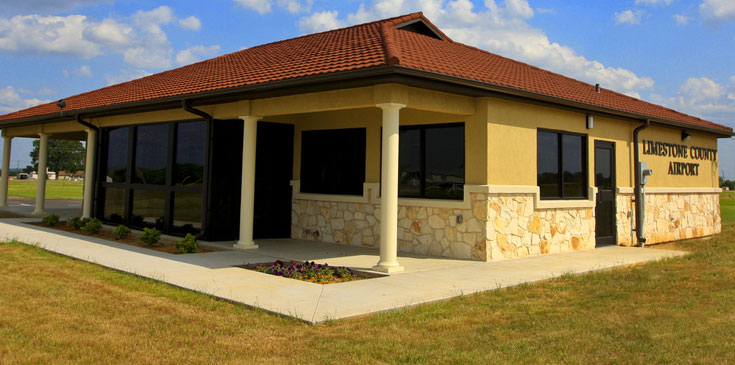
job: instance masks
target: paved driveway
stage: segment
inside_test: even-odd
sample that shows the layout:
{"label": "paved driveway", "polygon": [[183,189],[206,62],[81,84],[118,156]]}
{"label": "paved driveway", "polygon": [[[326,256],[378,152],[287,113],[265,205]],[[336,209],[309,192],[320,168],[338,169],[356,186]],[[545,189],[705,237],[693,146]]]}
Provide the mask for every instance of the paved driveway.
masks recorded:
{"label": "paved driveway", "polygon": [[[80,216],[82,212],[82,200],[50,199],[45,200],[45,206],[47,214],[56,214],[60,215],[62,220],[76,216]],[[31,215],[35,207],[35,199],[17,198],[8,198],[8,208],[3,209],[17,214],[26,215]]]}

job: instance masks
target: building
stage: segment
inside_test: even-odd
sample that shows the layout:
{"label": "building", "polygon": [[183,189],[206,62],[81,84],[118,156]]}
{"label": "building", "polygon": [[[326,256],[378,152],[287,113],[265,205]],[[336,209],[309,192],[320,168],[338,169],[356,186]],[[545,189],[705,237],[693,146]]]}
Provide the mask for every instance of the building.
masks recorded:
{"label": "building", "polygon": [[[255,239],[289,237],[380,248],[381,258],[377,268],[384,271],[400,270],[397,251],[486,261],[594,248],[603,244],[632,245],[706,236],[720,232],[717,139],[733,136],[733,129],[547,71],[452,41],[420,13],[408,15],[258,46],[184,67],[0,116],[5,144],[3,167],[7,166],[12,137],[41,138],[40,169],[45,170],[48,138],[87,139],[87,169],[83,209],[85,215],[133,227],[156,227],[169,234],[195,233],[206,240],[237,240],[235,248],[256,248]],[[43,212],[43,180],[39,180],[37,212]],[[0,199],[7,195],[5,182]]]}

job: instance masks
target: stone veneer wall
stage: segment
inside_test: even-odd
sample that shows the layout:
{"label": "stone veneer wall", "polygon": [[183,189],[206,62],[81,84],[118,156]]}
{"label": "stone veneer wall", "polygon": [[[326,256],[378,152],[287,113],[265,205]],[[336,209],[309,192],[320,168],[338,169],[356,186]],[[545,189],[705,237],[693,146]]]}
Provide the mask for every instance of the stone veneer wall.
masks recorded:
{"label": "stone veneer wall", "polygon": [[[469,209],[399,206],[398,219],[399,250],[403,252],[485,261],[494,261],[527,256],[587,249],[595,247],[593,208],[546,209],[534,210],[534,194],[498,194],[470,193],[471,203]],[[292,205],[292,237],[359,246],[379,247],[380,217],[379,204],[336,202],[295,199]],[[462,216],[462,223],[457,223],[457,216]]]}
{"label": "stone veneer wall", "polygon": [[[646,213],[645,228],[646,244],[652,244],[713,235],[721,232],[720,202],[718,193],[648,193],[646,195]],[[634,215],[633,194],[619,194],[616,199],[617,209],[617,231],[619,245],[630,246],[636,244],[635,234],[632,230],[634,223]]]}
{"label": "stone veneer wall", "polygon": [[594,230],[595,226],[594,212],[592,208],[534,209],[535,194],[490,194],[488,198],[488,221],[487,225],[488,251],[488,261],[493,261],[535,255],[590,249],[594,248],[595,244]]}
{"label": "stone veneer wall", "polygon": [[[470,209],[420,207],[399,205],[398,218],[398,236],[399,250],[403,252],[465,259],[486,260],[485,242],[486,203],[484,195],[471,193],[472,203]],[[292,237],[368,247],[379,247],[380,231],[380,204],[336,202],[309,200],[294,200],[292,207]],[[458,215],[462,215],[462,223],[457,223]]]}

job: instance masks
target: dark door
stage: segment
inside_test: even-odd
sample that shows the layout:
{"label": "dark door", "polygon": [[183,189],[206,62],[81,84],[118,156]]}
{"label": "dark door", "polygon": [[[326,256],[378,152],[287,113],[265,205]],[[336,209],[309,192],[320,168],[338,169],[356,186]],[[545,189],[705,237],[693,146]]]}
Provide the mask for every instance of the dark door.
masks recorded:
{"label": "dark door", "polygon": [[294,130],[293,125],[267,122],[258,122],[256,145],[256,164],[254,214],[254,239],[273,238],[290,238],[291,222],[292,188],[290,184],[293,171],[293,146]]}
{"label": "dark door", "polygon": [[596,246],[616,244],[616,218],[615,195],[615,148],[612,142],[595,141],[595,186],[598,188],[596,200]]}

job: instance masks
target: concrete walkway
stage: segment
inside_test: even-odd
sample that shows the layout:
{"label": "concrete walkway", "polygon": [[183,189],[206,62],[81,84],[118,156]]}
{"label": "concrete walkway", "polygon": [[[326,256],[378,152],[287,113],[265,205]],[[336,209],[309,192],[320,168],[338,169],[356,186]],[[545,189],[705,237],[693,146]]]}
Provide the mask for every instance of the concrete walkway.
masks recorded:
{"label": "concrete walkway", "polygon": [[378,278],[326,285],[315,284],[269,275],[234,267],[242,264],[271,262],[277,259],[315,261],[332,265],[368,269],[378,261],[378,250],[298,240],[259,240],[259,249],[248,251],[222,251],[204,254],[184,255],[173,255],[103,240],[25,224],[29,218],[0,219],[0,240],[16,240],[35,245],[54,252],[218,297],[313,323],[394,309],[490,290],[547,279],[569,273],[580,273],[684,255],[684,252],[611,246],[589,251],[539,256],[493,263],[487,263],[420,256],[399,256],[400,263],[406,268],[404,272]]}

